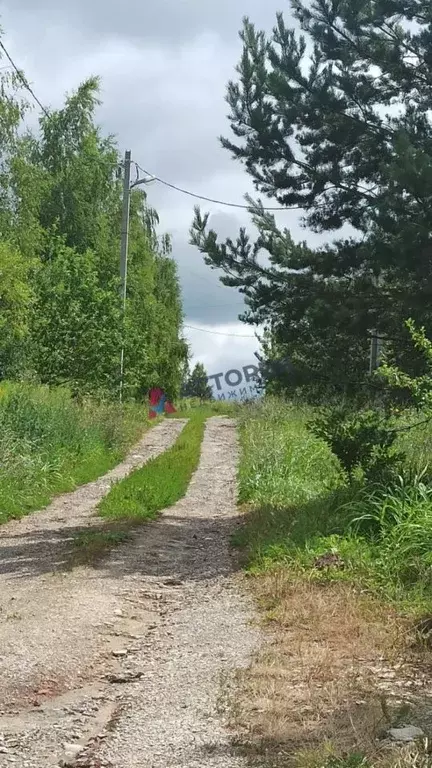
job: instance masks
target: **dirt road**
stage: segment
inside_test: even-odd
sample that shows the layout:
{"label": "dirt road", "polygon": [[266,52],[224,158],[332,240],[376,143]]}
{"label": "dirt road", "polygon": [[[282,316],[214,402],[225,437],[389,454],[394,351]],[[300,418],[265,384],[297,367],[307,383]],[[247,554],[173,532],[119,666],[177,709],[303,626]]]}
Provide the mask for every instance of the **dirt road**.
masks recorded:
{"label": "dirt road", "polygon": [[[124,768],[202,768],[236,768],[244,763],[232,753],[219,696],[233,677],[235,669],[247,664],[258,637],[251,624],[252,608],[235,571],[228,540],[238,521],[235,503],[237,444],[235,424],[227,419],[211,419],[207,425],[200,464],[185,498],[152,523],[144,526],[132,541],[117,548],[100,566],[64,570],[71,533],[86,522],[91,525],[94,506],[108,489],[113,475],[59,500],[47,510],[0,529],[0,692],[3,708],[0,717],[0,766],[13,764],[27,768],[67,765]],[[181,422],[168,421],[148,433],[135,453],[114,475],[120,477],[171,444],[183,426]]]}

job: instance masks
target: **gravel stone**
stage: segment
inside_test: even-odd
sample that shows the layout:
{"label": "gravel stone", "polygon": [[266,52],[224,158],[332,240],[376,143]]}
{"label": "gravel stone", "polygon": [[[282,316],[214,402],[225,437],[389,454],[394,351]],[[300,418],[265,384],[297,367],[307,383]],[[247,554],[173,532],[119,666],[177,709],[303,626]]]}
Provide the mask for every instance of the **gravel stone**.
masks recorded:
{"label": "gravel stone", "polygon": [[393,741],[400,742],[411,742],[417,739],[426,737],[423,730],[417,727],[413,726],[406,726],[401,728],[393,728],[388,731],[390,737]]}
{"label": "gravel stone", "polygon": [[246,768],[246,761],[232,752],[229,734],[225,727],[226,713],[220,714],[221,679],[230,689],[236,669],[246,666],[259,641],[259,634],[251,625],[254,613],[242,579],[236,573],[229,541],[237,523],[236,492],[237,438],[234,422],[226,419],[212,419],[207,423],[200,464],[185,498],[165,513],[164,517],[135,546],[146,550],[146,560],[143,564],[143,572],[157,584],[177,586],[166,591],[168,611],[161,624],[152,630],[152,643],[141,655],[143,677],[127,693],[114,727],[108,734],[96,756],[123,768],[198,768]]}

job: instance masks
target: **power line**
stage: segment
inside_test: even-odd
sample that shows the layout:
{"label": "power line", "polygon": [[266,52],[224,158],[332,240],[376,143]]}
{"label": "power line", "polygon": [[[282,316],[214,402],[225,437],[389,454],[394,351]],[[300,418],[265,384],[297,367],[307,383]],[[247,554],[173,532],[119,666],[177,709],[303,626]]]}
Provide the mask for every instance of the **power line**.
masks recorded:
{"label": "power line", "polygon": [[[134,162],[136,168],[149,176],[154,180],[165,186],[183,194],[203,201],[238,209],[251,210],[251,205],[240,204],[221,200],[198,194],[186,189],[182,188],[155,175],[142,168],[138,163]],[[23,72],[15,63],[2,41],[0,39],[0,46],[23,85],[32,97],[46,117],[50,116],[48,110],[42,103],[37,96],[27,80]],[[272,211],[303,210],[303,206],[299,205],[292,205],[294,206],[263,207],[263,211]]]}
{"label": "power line", "polygon": [[205,304],[195,305],[190,305],[186,300],[185,303],[188,309],[207,309],[224,308],[228,307],[242,309],[242,308],[247,309],[247,306],[244,304],[240,304],[236,305],[232,303]]}
{"label": "power line", "polygon": [[250,335],[245,335],[229,333],[225,333],[218,331],[213,331],[211,330],[184,324],[183,328],[186,328],[214,335],[225,336],[239,338],[247,338],[254,339],[257,337]]}
{"label": "power line", "polygon": [[[137,167],[144,173],[151,177],[156,181],[176,191],[191,197],[208,202],[222,205],[228,207],[246,210],[250,210],[252,206],[248,205],[229,202],[216,199],[198,194],[185,189],[152,174],[140,166],[136,163]],[[263,207],[263,210],[270,211],[303,210],[303,206],[298,205],[282,207]]]}
{"label": "power line", "polygon": [[36,95],[31,87],[22,71],[18,67],[10,55],[2,41],[0,39],[0,47],[3,51],[9,61],[11,65],[17,74],[21,82],[24,86],[27,89],[46,117],[49,117],[49,112],[43,105]]}

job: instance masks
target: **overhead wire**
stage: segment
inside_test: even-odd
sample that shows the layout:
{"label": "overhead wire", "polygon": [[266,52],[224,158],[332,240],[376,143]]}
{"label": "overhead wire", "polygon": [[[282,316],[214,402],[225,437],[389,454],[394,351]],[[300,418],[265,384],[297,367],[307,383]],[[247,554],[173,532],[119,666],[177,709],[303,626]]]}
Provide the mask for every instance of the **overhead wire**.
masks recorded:
{"label": "overhead wire", "polygon": [[236,305],[231,302],[227,303],[210,304],[206,304],[190,305],[185,301],[188,309],[207,309],[226,308],[228,307],[241,309],[246,308],[245,303]]}
{"label": "overhead wire", "polygon": [[[151,173],[134,161],[135,167],[150,177],[149,181],[156,181],[167,187],[187,196],[204,201],[237,209],[250,210],[252,206],[218,199],[196,193],[169,182]],[[4,53],[22,83],[46,117],[50,117],[48,109],[42,103],[33,90],[23,72],[17,65],[9,53],[4,43],[0,39],[0,48]],[[304,210],[304,206],[300,205],[295,205],[291,206],[263,206],[261,210],[272,212],[295,210]],[[6,67],[1,67],[0,70],[8,68]],[[117,166],[117,163],[112,164]]]}
{"label": "overhead wire", "polygon": [[[203,201],[238,209],[247,210],[251,210],[251,205],[229,202],[203,195],[198,194],[167,181],[151,173],[134,161],[135,167],[150,177],[149,181],[155,180],[165,186],[183,194]],[[16,64],[9,53],[3,42],[0,39],[0,47],[9,61],[11,66],[15,71],[21,82],[47,118],[49,116],[49,112],[39,99],[30,85],[22,70]],[[296,210],[304,210],[303,206],[299,205],[291,206],[278,206],[274,207],[263,206],[263,210],[275,212],[279,211]]]}
{"label": "overhead wire", "polygon": [[[141,171],[149,176],[154,180],[165,186],[183,194],[203,201],[238,209],[249,210],[253,207],[248,205],[230,202],[198,194],[167,181],[151,173],[136,163],[136,165]],[[271,211],[304,210],[303,206],[298,205],[283,207],[268,207],[264,206],[262,210]]]}
{"label": "overhead wire", "polygon": [[9,61],[11,65],[17,74],[21,82],[31,95],[34,100],[38,105],[47,118],[49,116],[49,112],[39,99],[30,85],[27,80],[22,70],[21,71],[12,58],[5,46],[3,42],[0,39],[0,47]]}
{"label": "overhead wire", "polygon": [[[42,103],[37,96],[24,74],[19,68],[9,53],[4,43],[0,40],[0,48],[4,53],[25,89],[29,92],[35,102],[39,107],[46,117],[50,116],[48,110]],[[157,177],[145,170],[135,162],[136,167],[160,183],[175,190],[187,195],[210,202],[243,209],[249,209],[249,206],[225,202],[196,194],[172,184]],[[220,332],[188,325],[184,325],[185,328],[214,335],[226,336],[240,338],[256,338],[255,336]],[[288,210],[288,208],[265,208],[265,210]],[[5,69],[10,67],[2,67],[1,69]],[[299,206],[294,206],[294,208],[299,208]]]}
{"label": "overhead wire", "polygon": [[207,329],[189,325],[184,323],[183,327],[189,329],[206,333],[213,335],[233,337],[236,338],[243,338],[256,339],[256,335],[248,335],[220,332],[222,331],[214,331]]}

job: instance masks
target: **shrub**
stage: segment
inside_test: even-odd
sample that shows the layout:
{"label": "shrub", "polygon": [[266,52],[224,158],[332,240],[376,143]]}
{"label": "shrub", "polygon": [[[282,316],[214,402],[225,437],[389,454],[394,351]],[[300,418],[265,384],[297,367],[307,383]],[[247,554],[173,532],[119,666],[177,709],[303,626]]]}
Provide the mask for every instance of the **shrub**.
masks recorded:
{"label": "shrub", "polygon": [[344,407],[336,407],[324,411],[308,425],[311,432],[326,442],[339,460],[351,483],[357,470],[361,471],[365,479],[370,481],[380,480],[391,475],[401,463],[404,455],[394,447],[397,437],[397,433],[393,426],[393,420],[376,410],[367,410],[354,412]]}

